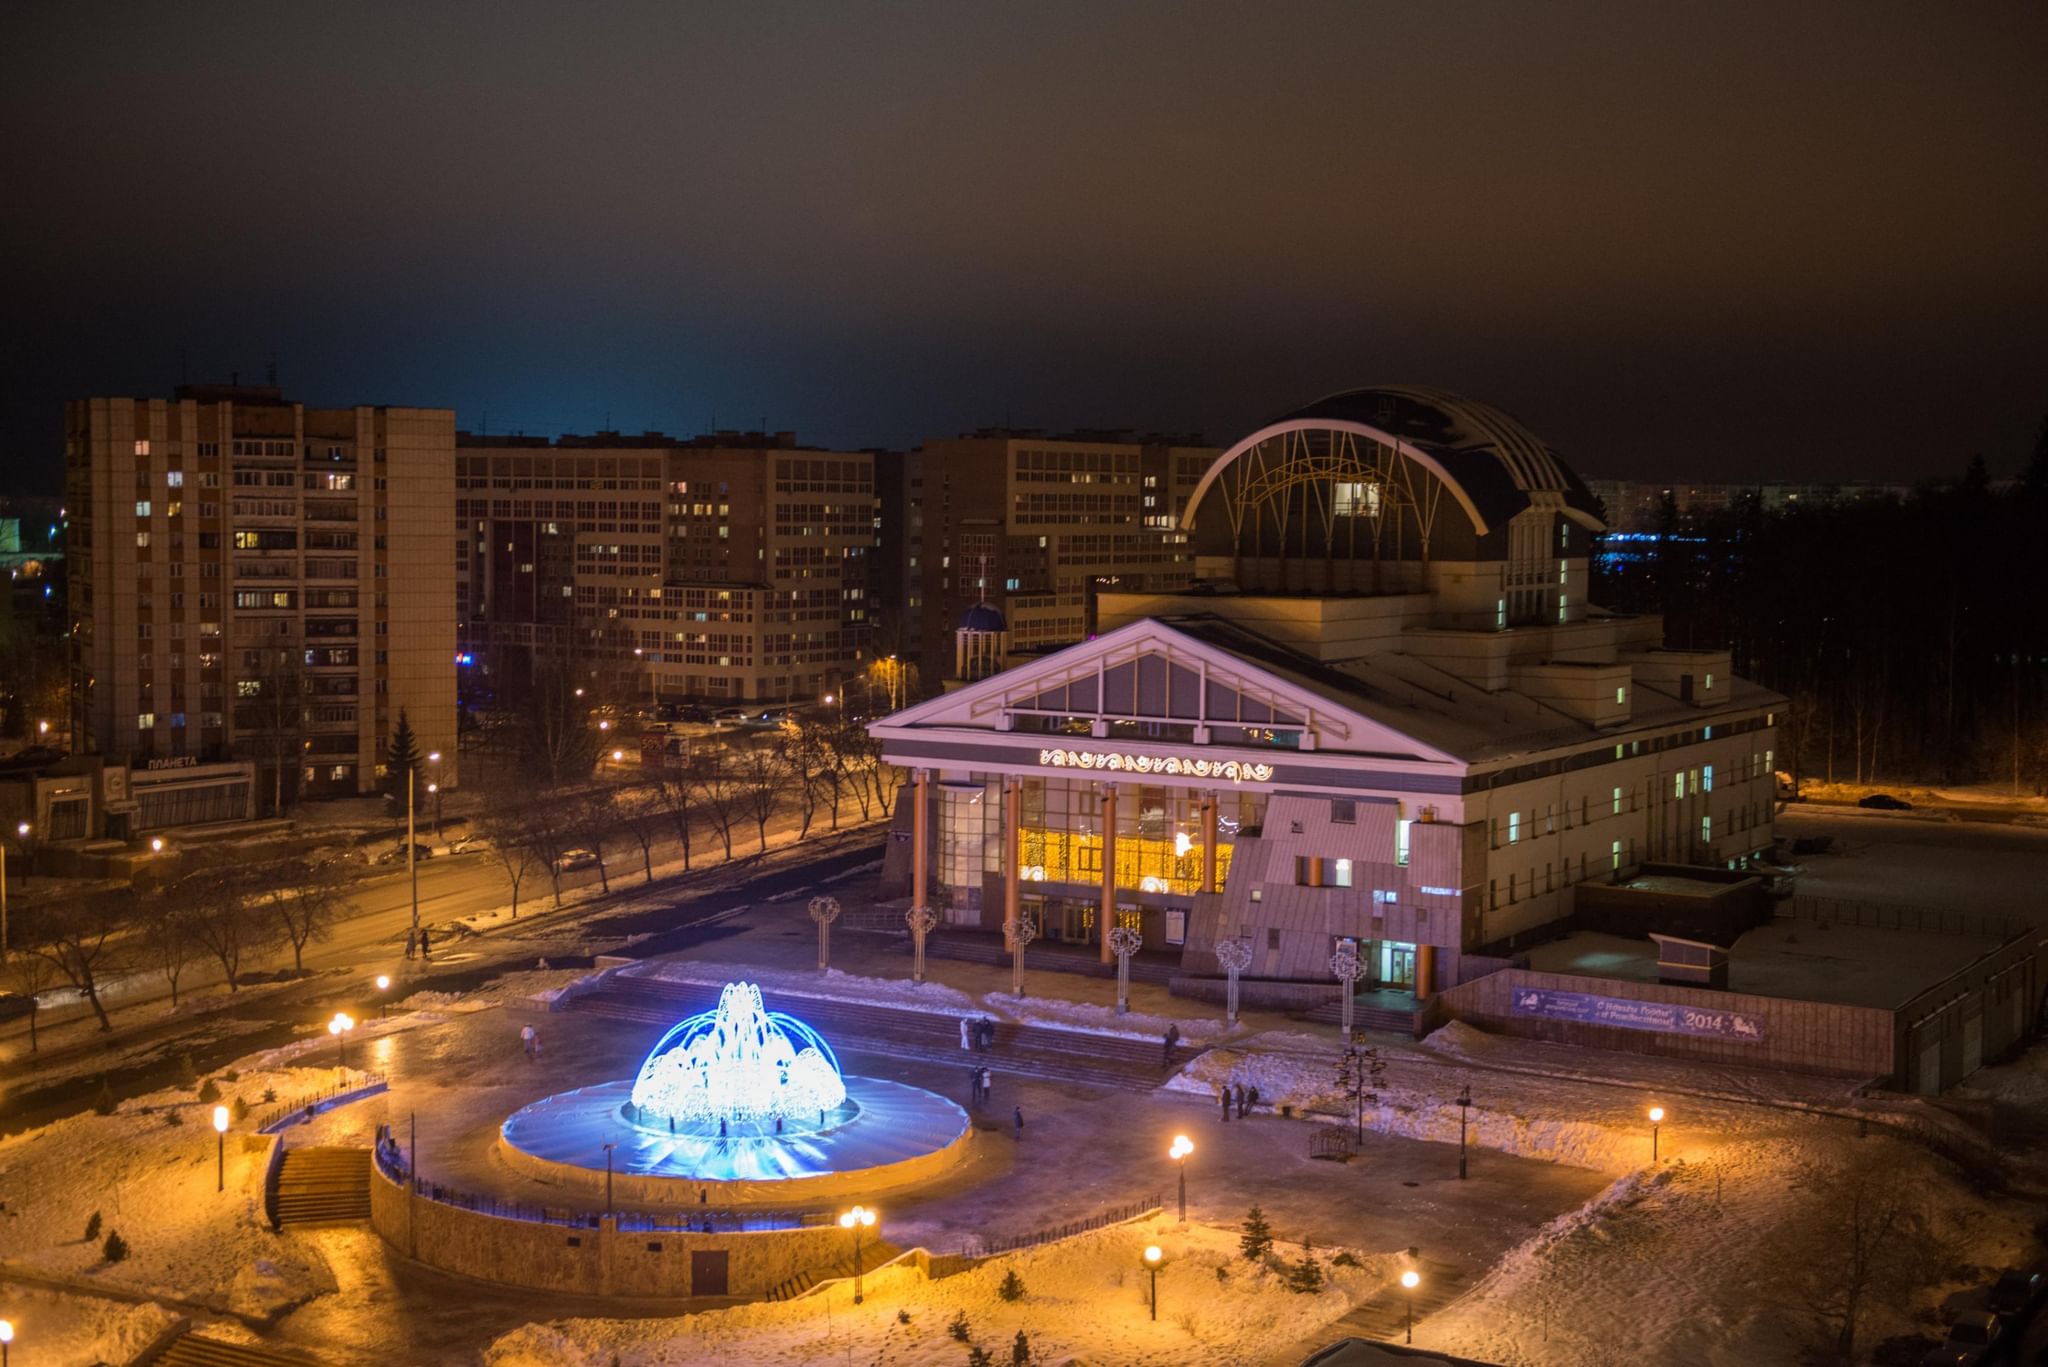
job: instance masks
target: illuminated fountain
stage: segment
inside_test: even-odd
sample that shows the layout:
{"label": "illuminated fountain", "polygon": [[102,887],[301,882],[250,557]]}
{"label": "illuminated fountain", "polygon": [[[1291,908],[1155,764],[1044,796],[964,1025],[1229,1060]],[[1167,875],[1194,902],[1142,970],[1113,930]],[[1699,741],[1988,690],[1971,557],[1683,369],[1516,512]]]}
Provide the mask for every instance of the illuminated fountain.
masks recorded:
{"label": "illuminated fountain", "polygon": [[922,1089],[888,1081],[843,1074],[832,1048],[814,1029],[789,1014],[767,1009],[759,986],[737,982],[724,985],[716,1007],[689,1017],[667,1031],[649,1052],[632,1082],[614,1081],[550,1096],[516,1111],[500,1128],[500,1151],[509,1167],[542,1181],[594,1190],[607,1180],[607,1163],[622,1200],[719,1205],[817,1200],[927,1180],[962,1156],[970,1131],[966,1114],[957,1104]]}

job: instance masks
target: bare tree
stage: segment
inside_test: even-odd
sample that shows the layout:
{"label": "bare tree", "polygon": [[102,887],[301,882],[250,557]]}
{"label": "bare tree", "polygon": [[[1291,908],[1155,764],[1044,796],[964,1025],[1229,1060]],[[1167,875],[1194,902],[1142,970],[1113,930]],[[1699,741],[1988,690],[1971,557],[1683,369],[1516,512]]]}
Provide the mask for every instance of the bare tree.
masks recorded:
{"label": "bare tree", "polygon": [[166,981],[174,1008],[178,1005],[181,975],[199,948],[192,931],[192,920],[199,910],[190,896],[190,880],[161,881],[137,877],[141,923],[138,939],[146,962]]}
{"label": "bare tree", "polygon": [[691,866],[691,846],[693,831],[693,819],[698,813],[698,785],[691,766],[702,762],[694,758],[681,766],[662,767],[656,770],[650,788],[652,798],[673,828],[681,844],[684,870],[688,872]]}
{"label": "bare tree", "polygon": [[1896,1162],[1873,1140],[1842,1159],[1812,1159],[1797,1167],[1792,1185],[1805,1195],[1804,1248],[1787,1262],[1802,1305],[1810,1309],[1835,1354],[1844,1362],[1852,1359],[1860,1326],[1873,1304],[1897,1304],[1939,1276],[1949,1251],[1932,1226],[1923,1192],[1912,1184],[1899,1182]]}
{"label": "bare tree", "polygon": [[743,812],[743,791],[733,770],[733,758],[729,751],[705,756],[702,762],[693,765],[691,772],[697,808],[706,814],[720,838],[727,862],[733,858],[732,829]]}
{"label": "bare tree", "polygon": [[125,933],[134,928],[134,894],[126,888],[97,891],[38,905],[28,918],[23,943],[28,953],[41,957],[92,1006],[103,1032],[112,1028],[100,991],[101,981],[122,971],[127,965],[126,952],[130,947]]}
{"label": "bare tree", "polygon": [[516,919],[522,882],[538,863],[544,865],[545,861],[537,859],[529,830],[530,820],[526,809],[517,805],[510,791],[503,787],[493,787],[487,791],[484,805],[478,825],[507,878],[512,897],[511,916]]}
{"label": "bare tree", "polygon": [[820,806],[830,800],[833,808],[833,826],[837,825],[837,801],[833,791],[837,779],[826,726],[819,721],[792,717],[781,729],[776,747],[790,775],[790,787],[796,799],[800,816],[799,840],[807,836]]}
{"label": "bare tree", "polygon": [[613,791],[608,787],[595,787],[577,794],[566,803],[564,814],[571,836],[595,856],[602,892],[609,893],[608,873],[604,853],[605,842],[612,833],[615,816]]}
{"label": "bare tree", "polygon": [[571,842],[570,825],[559,794],[544,793],[522,810],[518,828],[520,840],[531,860],[548,872],[554,903],[558,908],[562,903],[561,862]]}
{"label": "bare tree", "polygon": [[293,858],[257,870],[258,898],[276,919],[277,927],[293,949],[295,972],[303,973],[303,950],[310,941],[329,939],[348,902],[342,870],[335,862]]}
{"label": "bare tree", "polygon": [[651,850],[668,819],[662,798],[651,781],[619,790],[616,803],[618,826],[630,836],[643,852],[644,881],[652,882]]}
{"label": "bare tree", "polygon": [[189,892],[200,909],[190,922],[193,939],[220,963],[231,994],[239,990],[239,973],[244,960],[260,954],[282,940],[275,918],[260,904],[248,870],[232,864],[222,863],[200,869],[189,876],[194,885]]}
{"label": "bare tree", "polygon": [[38,1051],[37,1019],[40,993],[54,985],[58,976],[55,965],[42,955],[12,947],[0,966],[12,987],[29,1001],[31,1054]]}
{"label": "bare tree", "polygon": [[742,810],[756,825],[760,851],[766,852],[766,826],[787,800],[793,786],[791,770],[775,746],[763,745],[750,748],[740,755],[735,770]]}
{"label": "bare tree", "polygon": [[536,660],[527,696],[522,700],[519,745],[521,765],[529,779],[548,792],[587,780],[597,764],[599,736],[590,719],[590,701],[569,661],[558,656]]}

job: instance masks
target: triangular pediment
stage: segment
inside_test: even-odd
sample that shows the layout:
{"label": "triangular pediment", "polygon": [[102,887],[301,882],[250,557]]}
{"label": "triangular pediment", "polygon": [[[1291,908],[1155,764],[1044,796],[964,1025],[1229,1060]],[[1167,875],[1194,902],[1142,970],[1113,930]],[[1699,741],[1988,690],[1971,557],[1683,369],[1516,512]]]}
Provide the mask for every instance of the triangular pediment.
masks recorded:
{"label": "triangular pediment", "polygon": [[1214,732],[1236,727],[1299,730],[1314,734],[1313,749],[1433,762],[1456,762],[1455,758],[1359,711],[1342,696],[1332,696],[1165,623],[1145,619],[929,700],[872,724],[877,733],[960,728],[984,731],[1007,730],[1006,720],[1027,717],[1078,718],[1207,726]]}

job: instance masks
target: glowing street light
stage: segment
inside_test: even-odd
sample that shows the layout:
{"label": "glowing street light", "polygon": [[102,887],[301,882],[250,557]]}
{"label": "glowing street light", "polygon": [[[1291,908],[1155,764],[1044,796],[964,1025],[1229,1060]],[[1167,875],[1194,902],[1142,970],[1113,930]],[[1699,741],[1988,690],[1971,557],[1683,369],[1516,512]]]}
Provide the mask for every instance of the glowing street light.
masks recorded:
{"label": "glowing street light", "polygon": [[7,1361],[8,1349],[14,1337],[14,1327],[10,1320],[0,1319],[0,1367],[4,1367]]}
{"label": "glowing street light", "polygon": [[375,980],[375,985],[380,992],[388,991],[391,984],[391,977],[387,974],[379,974]]}
{"label": "glowing street light", "polygon": [[1158,1296],[1157,1291],[1157,1277],[1162,1258],[1162,1251],[1158,1245],[1148,1245],[1143,1251],[1143,1261],[1150,1274],[1150,1319],[1157,1321]]}
{"label": "glowing street light", "polygon": [[856,1287],[854,1301],[857,1306],[864,1301],[862,1278],[861,1245],[861,1231],[876,1224],[876,1211],[856,1204],[851,1210],[842,1213],[839,1218],[840,1227],[852,1230],[854,1243],[854,1263]]}
{"label": "glowing street light", "polygon": [[1414,1293],[1420,1282],[1420,1276],[1415,1270],[1411,1269],[1403,1272],[1400,1279],[1406,1303],[1405,1343],[1412,1345],[1413,1314],[1414,1306]]}
{"label": "glowing street light", "polygon": [[617,763],[622,762],[624,758],[624,750],[616,748],[611,751],[610,757],[613,763]]}
{"label": "glowing street light", "polygon": [[212,1112],[212,1123],[217,1135],[217,1192],[224,1191],[224,1139],[230,1123],[230,1113],[228,1107],[216,1104]]}
{"label": "glowing street light", "polygon": [[153,854],[162,854],[164,847],[164,840],[160,837],[153,837],[150,842],[150,849]]}
{"label": "glowing street light", "polygon": [[1187,1219],[1186,1172],[1185,1166],[1187,1156],[1193,1152],[1194,1146],[1188,1136],[1183,1134],[1174,1136],[1169,1151],[1169,1156],[1177,1161],[1179,1168],[1179,1219],[1184,1224]]}
{"label": "glowing street light", "polygon": [[1659,1132],[1662,1122],[1665,1117],[1665,1110],[1660,1106],[1652,1106],[1647,1113],[1652,1125],[1653,1155],[1653,1164],[1658,1161],[1659,1139]]}
{"label": "glowing street light", "polygon": [[328,1024],[329,1033],[337,1038],[339,1063],[342,1068],[346,1069],[346,1033],[355,1027],[356,1021],[344,1012],[337,1012]]}

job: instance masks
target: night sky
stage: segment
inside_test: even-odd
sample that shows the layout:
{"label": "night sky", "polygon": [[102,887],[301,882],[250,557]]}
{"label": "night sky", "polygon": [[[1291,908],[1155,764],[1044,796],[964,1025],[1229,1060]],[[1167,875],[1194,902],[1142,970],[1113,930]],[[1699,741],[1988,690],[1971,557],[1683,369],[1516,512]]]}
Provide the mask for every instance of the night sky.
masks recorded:
{"label": "night sky", "polygon": [[429,3],[17,4],[0,21],[0,245],[5,297],[0,453],[8,484],[56,487],[62,400],[93,393],[166,394],[180,379],[260,381],[273,350],[285,390],[309,402],[453,405],[464,428],[527,432],[792,427],[808,442],[894,446],[985,424],[1201,430],[1220,445],[1272,414],[1336,389],[1390,380],[1459,389],[1516,411],[1588,475],[1688,478],[1906,477],[1955,471],[1974,452],[2008,474],[2024,460],[2048,399],[2048,6],[2035,3],[1302,3],[773,5]]}

